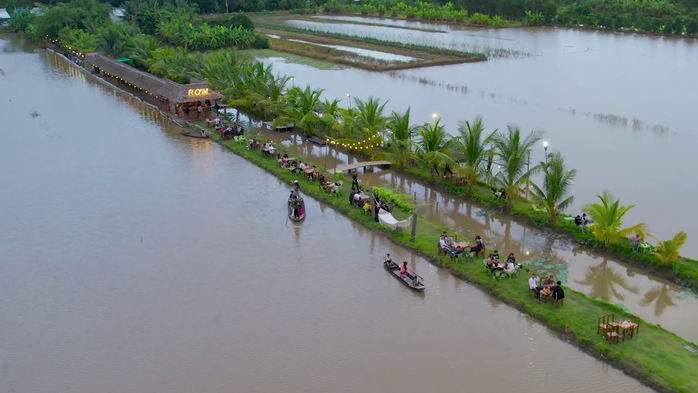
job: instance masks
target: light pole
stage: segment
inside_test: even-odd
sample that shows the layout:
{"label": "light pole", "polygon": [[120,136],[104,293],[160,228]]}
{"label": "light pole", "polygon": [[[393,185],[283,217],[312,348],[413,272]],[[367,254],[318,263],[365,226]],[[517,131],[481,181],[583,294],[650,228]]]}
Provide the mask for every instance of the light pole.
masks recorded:
{"label": "light pole", "polygon": [[548,157],[547,150],[548,146],[548,142],[547,141],[543,141],[543,145],[545,153],[545,162],[547,165]]}
{"label": "light pole", "polygon": [[438,118],[438,117],[437,113],[433,113],[432,115],[432,119],[433,117],[435,124],[436,122]]}
{"label": "light pole", "polygon": [[348,97],[349,101],[349,109],[352,109],[352,100],[351,95],[347,93],[346,96]]}

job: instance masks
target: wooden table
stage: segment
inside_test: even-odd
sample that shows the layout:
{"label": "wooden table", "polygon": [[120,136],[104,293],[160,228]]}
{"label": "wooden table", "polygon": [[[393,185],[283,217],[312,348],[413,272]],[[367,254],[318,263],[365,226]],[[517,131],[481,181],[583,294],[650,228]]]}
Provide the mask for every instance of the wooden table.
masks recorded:
{"label": "wooden table", "polygon": [[315,169],[309,168],[307,169],[305,169],[304,172],[309,180],[313,180],[312,179],[315,171],[313,170]]}
{"label": "wooden table", "polygon": [[623,335],[626,335],[630,330],[630,335],[631,339],[633,337],[638,326],[638,325],[630,321],[621,321],[620,323],[616,324],[615,324],[619,329],[623,329]]}

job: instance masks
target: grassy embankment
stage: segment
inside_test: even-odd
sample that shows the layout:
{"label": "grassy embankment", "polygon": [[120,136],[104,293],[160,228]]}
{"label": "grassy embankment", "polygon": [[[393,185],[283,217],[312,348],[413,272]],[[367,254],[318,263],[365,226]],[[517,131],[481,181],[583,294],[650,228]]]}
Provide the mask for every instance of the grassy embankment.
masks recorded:
{"label": "grassy embankment", "polygon": [[[238,53],[242,56],[248,56],[248,58],[280,58],[289,63],[305,65],[320,70],[341,69],[348,68],[346,66],[322,60],[271,49],[246,49]],[[270,37],[270,43],[272,40]]]}
{"label": "grassy embankment", "polygon": [[[436,33],[446,33],[445,31],[433,29],[410,26],[391,25],[387,25],[384,23],[379,23],[362,21],[325,18],[321,16],[330,14],[321,14],[316,17],[312,17],[284,12],[277,12],[261,13],[254,13],[248,14],[255,24],[258,21],[275,24],[280,24],[287,20],[299,20],[311,22],[330,24],[348,24],[379,27],[389,27],[398,29]],[[357,16],[367,17],[367,16],[358,14]],[[351,17],[356,15],[347,15]]]}
{"label": "grassy embankment", "polygon": [[383,234],[396,243],[414,251],[461,278],[478,286],[492,295],[541,321],[584,350],[613,365],[661,392],[698,392],[698,380],[693,376],[698,367],[698,356],[691,354],[682,347],[691,344],[672,333],[664,331],[658,326],[642,322],[639,335],[618,345],[609,345],[596,331],[597,317],[608,314],[615,314],[616,321],[628,318],[628,314],[616,306],[590,298],[581,293],[566,288],[565,306],[557,308],[548,304],[538,303],[527,293],[527,276],[525,272],[512,280],[493,281],[488,271],[483,268],[481,259],[459,261],[437,256],[435,244],[440,233],[449,228],[418,217],[416,242],[411,242],[409,231],[391,232],[384,229],[369,216],[348,203],[346,190],[338,197],[333,197],[320,190],[317,184],[292,175],[289,171],[276,166],[275,159],[263,157],[259,151],[251,151],[231,140],[221,141],[215,134],[213,138],[233,152],[271,173],[289,184],[298,179],[305,194],[331,206],[345,215],[361,223],[368,228]]}
{"label": "grassy embankment", "polygon": [[[359,37],[337,33],[321,32],[284,25],[283,18],[258,17],[254,18],[257,33],[269,34],[281,37],[280,39],[270,37],[270,43],[273,50],[354,67],[378,71],[388,71],[442,65],[456,64],[487,60],[486,54],[481,53],[443,49],[435,47],[407,44],[367,37]],[[350,47],[410,57],[414,59],[410,61],[398,61],[377,59],[369,56],[363,56],[349,51],[330,48],[320,45],[328,45]],[[296,40],[304,42],[296,42],[291,40]]]}

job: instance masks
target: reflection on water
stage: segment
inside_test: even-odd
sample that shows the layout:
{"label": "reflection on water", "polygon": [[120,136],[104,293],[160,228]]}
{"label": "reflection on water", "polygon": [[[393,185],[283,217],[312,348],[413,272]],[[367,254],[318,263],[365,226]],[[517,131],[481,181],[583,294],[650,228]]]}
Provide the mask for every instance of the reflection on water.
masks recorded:
{"label": "reflection on water", "polygon": [[644,306],[648,306],[654,304],[654,313],[657,317],[661,316],[667,307],[675,307],[676,304],[673,300],[673,293],[676,291],[665,284],[663,284],[650,290],[644,294],[644,298],[639,303]]}
{"label": "reflection on water", "polygon": [[[512,391],[544,382],[578,392],[650,392],[647,388],[559,340],[543,327],[391,242],[309,199],[307,220],[301,225],[285,225],[287,186],[219,146],[182,137],[175,127],[163,127],[133,109],[141,106],[94,83],[75,83],[65,65],[51,66],[50,56],[12,52],[0,58],[0,68],[14,76],[0,92],[0,101],[8,102],[8,91],[13,91],[11,110],[3,119],[4,142],[0,146],[0,166],[15,168],[4,175],[0,203],[7,208],[0,223],[1,297],[0,352],[3,356],[2,392],[47,393],[138,392],[160,393],[223,392],[328,392],[338,390],[357,392],[431,391],[438,384],[440,392],[462,392],[464,384],[474,391]],[[428,293],[415,294],[384,271],[379,258],[387,252],[406,261],[426,279]],[[34,120],[19,109],[30,105],[40,112],[58,138],[36,132]],[[75,127],[73,103],[80,102],[84,124],[99,124],[99,128]]]}
{"label": "reflection on water", "polygon": [[585,286],[589,286],[592,290],[591,295],[600,297],[606,301],[611,301],[615,299],[621,301],[625,300],[625,294],[618,291],[618,287],[623,289],[627,292],[635,294],[639,293],[639,288],[635,286],[630,286],[624,277],[613,268],[608,265],[608,260],[605,259],[598,265],[586,267],[586,272],[582,280],[575,280],[576,283]]}

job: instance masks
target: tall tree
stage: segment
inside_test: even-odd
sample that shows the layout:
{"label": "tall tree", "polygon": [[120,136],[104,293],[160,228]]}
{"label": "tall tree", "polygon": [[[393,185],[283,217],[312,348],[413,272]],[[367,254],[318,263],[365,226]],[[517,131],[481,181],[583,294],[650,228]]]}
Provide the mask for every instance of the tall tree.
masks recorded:
{"label": "tall tree", "polygon": [[496,134],[497,130],[488,135],[485,135],[485,127],[480,116],[472,124],[468,121],[463,121],[459,122],[458,129],[460,135],[455,140],[454,147],[459,155],[459,160],[461,164],[457,166],[454,172],[463,175],[468,185],[468,194],[472,196],[473,187],[480,177],[485,171],[484,165],[489,151],[488,146],[492,137]]}
{"label": "tall tree", "polygon": [[542,139],[543,133],[540,131],[533,131],[524,138],[522,138],[520,128],[509,126],[507,133],[497,132],[492,138],[492,143],[494,146],[496,153],[503,162],[502,170],[495,175],[494,180],[496,184],[505,189],[507,197],[507,209],[511,210],[513,200],[519,198],[522,192],[522,188],[527,187],[530,177],[538,171],[540,167],[536,166],[529,169],[529,159],[531,150],[536,143]]}
{"label": "tall tree", "polygon": [[417,149],[420,158],[429,170],[432,182],[435,181],[435,174],[441,169],[448,167],[452,167],[454,163],[452,145],[449,134],[445,130],[444,126],[440,124],[440,118],[433,123],[427,123],[421,126],[419,130],[420,140]]}
{"label": "tall tree", "polygon": [[584,206],[583,211],[591,216],[594,223],[592,227],[592,233],[596,239],[604,243],[604,247],[608,248],[610,243],[618,241],[621,237],[626,237],[634,233],[642,233],[646,231],[646,226],[643,222],[629,227],[622,228],[622,217],[636,205],[620,206],[618,200],[614,199],[612,195],[607,191],[603,191],[603,193],[597,196],[601,203],[591,203]]}
{"label": "tall tree", "polygon": [[404,113],[400,113],[393,111],[387,120],[387,126],[389,133],[386,143],[385,150],[374,155],[371,159],[380,160],[388,160],[396,163],[398,167],[404,168],[412,157],[415,150],[415,147],[412,141],[412,137],[417,133],[417,126],[413,125],[410,120],[410,107]]}
{"label": "tall tree", "polygon": [[564,158],[559,152],[553,152],[548,157],[547,162],[542,162],[539,164],[543,173],[543,183],[542,188],[532,182],[533,195],[532,198],[534,202],[542,206],[547,210],[548,222],[551,227],[555,227],[555,218],[559,211],[563,211],[573,203],[574,197],[571,193],[571,187],[577,173],[576,168],[568,171],[565,165]]}

